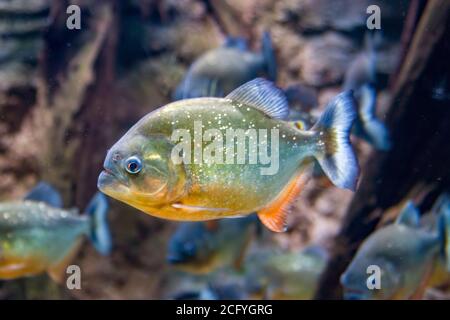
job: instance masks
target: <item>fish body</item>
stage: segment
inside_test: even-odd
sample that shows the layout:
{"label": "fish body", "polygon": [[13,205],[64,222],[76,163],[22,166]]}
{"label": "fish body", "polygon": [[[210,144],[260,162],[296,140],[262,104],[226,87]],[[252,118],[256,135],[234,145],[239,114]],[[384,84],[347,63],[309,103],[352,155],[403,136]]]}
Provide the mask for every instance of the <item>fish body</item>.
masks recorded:
{"label": "fish body", "polygon": [[[421,297],[428,284],[438,281],[441,275],[438,276],[438,268],[442,258],[441,254],[444,242],[444,236],[448,231],[443,226],[437,233],[421,228],[418,210],[409,202],[402,211],[395,223],[384,227],[376,231],[363,242],[349,266],[341,277],[341,283],[344,289],[344,298],[349,299],[416,299]],[[370,274],[367,270],[371,266],[377,266],[381,269],[380,288],[369,289],[367,282]]]}
{"label": "fish body", "polygon": [[204,274],[209,273],[219,268],[228,267],[234,267],[238,270],[251,239],[254,234],[257,221],[254,216],[250,216],[240,219],[226,219],[218,221],[217,224],[208,224],[201,222],[186,222],[181,224],[171,238],[169,244],[167,258],[168,262],[180,269],[188,272]]}
{"label": "fish body", "polygon": [[[76,252],[81,242],[83,236],[94,237],[99,241],[97,245],[103,253],[107,253],[109,245],[105,246],[104,238],[110,239],[104,225],[99,225],[95,220],[104,219],[105,211],[107,207],[104,196],[98,194],[91,203],[91,215],[79,215],[77,210],[66,210],[50,205],[52,194],[38,192],[33,195],[46,196],[39,201],[32,197],[28,200],[0,203],[0,279],[11,279],[39,274],[47,271],[56,281],[61,274],[61,268],[67,264]],[[37,188],[52,192],[48,185],[40,184]],[[50,201],[45,203],[46,199]]]}
{"label": "fish body", "polygon": [[[225,98],[201,98],[184,100],[169,104],[144,117],[119,140],[108,152],[98,183],[99,189],[106,194],[131,205],[149,214],[166,219],[198,221],[247,215],[256,211],[264,224],[274,231],[284,231],[286,206],[292,202],[306,181],[304,173],[314,157],[335,185],[344,188],[354,189],[358,173],[358,166],[348,138],[348,132],[354,116],[352,95],[344,92],[333,100],[313,130],[302,131],[282,119],[287,117],[288,109],[283,93],[267,80],[256,79],[237,89]],[[246,137],[233,139],[237,129]],[[129,170],[131,164],[136,171]]]}
{"label": "fish body", "polygon": [[77,246],[83,235],[87,235],[90,229],[89,218],[85,216],[80,216],[75,212],[50,207],[44,203],[26,201],[20,202],[4,203],[0,205],[0,241],[1,245],[0,278],[4,279],[13,278],[24,275],[31,275],[40,273],[49,269],[67,256],[73,248]]}
{"label": "fish body", "polygon": [[247,50],[246,42],[242,39],[228,38],[225,44],[218,48],[208,51],[201,56],[192,64],[184,78],[174,93],[174,100],[176,100],[199,97],[223,97],[241,85],[259,76],[268,75],[270,80],[275,80],[276,74],[275,60],[270,35],[266,32],[263,36],[261,52],[254,52]]}
{"label": "fish body", "polygon": [[249,257],[246,267],[245,272],[247,279],[247,284],[249,292],[254,296],[259,293],[260,297],[267,299],[276,299],[305,300],[312,299],[315,293],[319,279],[326,265],[327,257],[327,253],[320,247],[314,246],[306,249],[300,252],[289,252],[285,253],[275,252],[262,252]]}

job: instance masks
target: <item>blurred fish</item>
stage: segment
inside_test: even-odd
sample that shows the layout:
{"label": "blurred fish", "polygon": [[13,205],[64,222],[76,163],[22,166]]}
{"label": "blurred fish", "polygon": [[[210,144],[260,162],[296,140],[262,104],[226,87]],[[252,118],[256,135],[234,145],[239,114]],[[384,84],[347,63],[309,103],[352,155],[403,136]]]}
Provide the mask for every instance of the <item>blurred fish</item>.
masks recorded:
{"label": "blurred fish", "polygon": [[[301,131],[288,122],[281,120],[287,118],[288,108],[284,94],[268,80],[256,79],[236,89],[225,98],[198,98],[171,103],[144,117],[121,138],[108,152],[104,164],[104,170],[99,176],[98,187],[104,193],[154,216],[175,220],[200,221],[247,215],[256,212],[265,226],[274,231],[281,232],[285,230],[287,210],[308,180],[311,159],[316,158],[323,170],[335,185],[342,188],[355,189],[359,172],[357,161],[349,140],[349,133],[355,115],[353,98],[350,92],[341,93],[330,102],[322,116],[310,131]],[[261,141],[259,148],[263,145],[271,151],[270,167],[255,160],[254,164],[247,160],[241,165],[236,160],[236,131],[239,127],[243,132],[252,129],[256,132],[271,132],[271,138]],[[228,136],[233,149],[215,144],[203,141],[203,130],[214,130],[215,140]],[[210,155],[214,150],[214,158],[206,163],[201,159],[203,154]],[[257,155],[250,147],[246,159]],[[194,132],[194,142],[199,140],[203,143],[191,143],[191,133]],[[226,152],[227,163],[224,163],[224,152],[228,149],[233,152]],[[246,144],[237,143],[238,149]],[[174,138],[174,133],[184,133]]]}
{"label": "blurred fish", "polygon": [[219,268],[233,266],[237,269],[239,269],[247,248],[255,231],[257,220],[255,216],[250,216],[242,219],[229,219],[218,221],[212,221],[208,224],[201,222],[186,222],[181,224],[169,241],[168,253],[167,258],[168,262],[185,271],[197,274],[209,273]]}
{"label": "blurred fish", "polygon": [[367,33],[365,37],[364,50],[361,52],[354,58],[347,71],[344,78],[344,82],[343,86],[344,90],[354,90],[356,95],[359,89],[363,86],[367,84],[374,84],[376,81],[376,69],[377,59],[376,52],[378,43],[380,39],[377,37],[377,33],[373,34]]}
{"label": "blurred fish", "polygon": [[50,24],[50,0],[38,0],[36,1],[0,1],[0,89],[7,90],[16,86],[35,86],[34,77],[37,71],[37,67],[39,55],[44,47],[44,33],[46,29]]}
{"label": "blurred fish", "polygon": [[181,82],[175,91],[173,98],[175,100],[200,97],[223,97],[241,85],[257,77],[266,75],[269,80],[275,81],[276,75],[276,63],[271,39],[269,33],[265,32],[262,38],[262,47],[261,52],[257,53],[249,51],[245,39],[241,38],[228,38],[223,46],[209,51],[198,58],[190,67],[185,77]]}
{"label": "blurred fish", "polygon": [[389,150],[391,145],[389,133],[384,123],[379,120],[376,115],[377,92],[374,85],[376,81],[376,41],[377,43],[376,35],[371,35],[367,34],[365,50],[357,56],[350,66],[346,73],[343,88],[346,90],[353,90],[356,99],[358,103],[358,116],[355,122],[354,134],[365,140],[379,150]]}
{"label": "blurred fish", "polygon": [[62,277],[65,273],[65,269],[76,253],[81,243],[83,234],[89,236],[97,250],[102,254],[109,254],[111,247],[111,242],[106,219],[108,204],[104,195],[97,193],[90,202],[86,210],[87,215],[78,215],[77,210],[69,210],[61,209],[62,203],[60,196],[52,187],[45,183],[40,183],[32,190],[24,200],[12,202],[0,203],[0,279],[12,279],[47,272],[55,281],[60,282]]}
{"label": "blurred fish", "polygon": [[288,101],[291,110],[293,109],[297,111],[308,113],[314,108],[318,106],[318,101],[317,92],[315,89],[305,86],[300,83],[296,83],[288,86],[284,91]]}
{"label": "blurred fish", "polygon": [[437,80],[437,82],[433,87],[431,91],[432,97],[434,99],[440,101],[446,101],[450,100],[450,90],[449,86],[448,75],[444,74],[441,78]]}
{"label": "blurred fish", "polygon": [[270,251],[256,254],[249,257],[248,261],[245,265],[245,272],[247,279],[247,289],[253,298],[276,299],[290,299],[303,300],[312,299],[315,293],[319,279],[325,267],[328,256],[327,252],[321,247],[317,246],[311,246],[298,253],[278,253]]}
{"label": "blurred fish", "polygon": [[[439,227],[439,223],[441,223],[441,227],[445,226],[441,229],[450,230],[450,193],[444,192],[437,200],[435,204],[432,209],[434,220],[433,226]],[[445,241],[444,254],[445,260],[444,264],[446,265],[446,270],[450,273],[450,232],[445,232]]]}
{"label": "blurred fish", "polygon": [[284,91],[289,107],[289,111],[288,120],[292,122],[296,127],[302,130],[308,130],[314,126],[318,119],[319,118],[313,114],[313,109],[318,106],[317,93],[314,89],[304,86],[300,83],[296,83],[288,86]]}
{"label": "blurred fish", "polygon": [[365,140],[379,150],[390,150],[391,145],[389,133],[385,126],[376,116],[375,110],[376,108],[376,90],[372,85],[366,84],[359,89],[359,103],[358,116],[354,126],[354,131],[355,135]]}
{"label": "blurred fish", "polygon": [[[363,242],[350,265],[341,277],[341,281],[344,291],[344,298],[349,299],[416,299],[421,297],[427,287],[436,283],[438,273],[442,273],[442,256],[446,238],[450,229],[447,215],[440,214],[437,233],[435,228],[432,232],[421,227],[420,222],[420,214],[418,210],[412,203],[408,202],[398,217],[395,223],[378,229]],[[370,290],[367,285],[368,277],[367,268],[372,265],[377,265],[381,270],[381,288]]]}
{"label": "blurred fish", "polygon": [[204,288],[200,290],[196,290],[186,291],[176,293],[173,297],[174,300],[238,300],[247,299],[245,292],[245,288],[238,283],[227,283],[223,284],[219,282],[212,284],[207,284]]}

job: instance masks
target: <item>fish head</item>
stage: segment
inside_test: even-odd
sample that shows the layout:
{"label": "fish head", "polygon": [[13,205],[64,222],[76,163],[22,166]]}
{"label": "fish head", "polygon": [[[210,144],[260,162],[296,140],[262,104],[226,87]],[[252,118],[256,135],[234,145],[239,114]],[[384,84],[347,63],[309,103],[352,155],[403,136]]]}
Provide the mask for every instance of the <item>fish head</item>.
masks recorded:
{"label": "fish head", "polygon": [[172,162],[170,156],[173,146],[169,139],[161,135],[147,136],[138,132],[129,132],[108,151],[104,164],[104,169],[98,179],[98,187],[100,191],[116,199],[138,208],[144,211],[148,208],[172,202],[183,194],[186,186],[186,176],[183,165]]}
{"label": "fish head", "polygon": [[[377,258],[360,257],[356,257],[351,263],[346,270],[340,277],[340,282],[343,288],[343,297],[347,300],[384,300],[392,298],[401,288],[401,274],[394,264],[392,262],[381,257]],[[375,286],[375,281],[379,281],[379,287]]]}
{"label": "fish head", "polygon": [[181,224],[172,237],[169,242],[167,258],[167,261],[171,264],[179,266],[185,266],[189,265],[194,266],[203,264],[207,262],[213,253],[212,242],[211,236],[209,232],[205,227],[204,222],[186,222]]}
{"label": "fish head", "polygon": [[343,290],[345,299],[380,300],[391,299],[397,295],[402,289],[404,285],[404,274],[409,272],[408,263],[409,259],[405,255],[403,243],[405,239],[410,239],[410,232],[404,233],[404,228],[394,224],[380,229],[375,232],[362,243],[353,259],[345,271],[341,276],[340,280]]}

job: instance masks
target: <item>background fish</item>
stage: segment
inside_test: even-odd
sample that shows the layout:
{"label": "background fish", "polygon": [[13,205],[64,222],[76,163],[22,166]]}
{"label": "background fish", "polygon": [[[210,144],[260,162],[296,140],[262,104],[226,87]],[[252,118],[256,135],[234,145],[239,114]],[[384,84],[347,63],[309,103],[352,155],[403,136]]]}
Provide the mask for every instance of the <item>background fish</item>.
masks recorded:
{"label": "background fish", "polygon": [[50,1],[46,0],[40,0],[36,1],[0,1],[0,89],[7,89],[18,87],[34,86],[35,84],[39,54],[44,49],[44,33],[50,24]]}
{"label": "background fish", "polygon": [[54,280],[59,282],[67,266],[76,253],[83,235],[87,235],[92,241],[95,248],[102,254],[108,254],[111,249],[111,242],[106,219],[108,204],[104,195],[97,193],[86,208],[87,215],[78,215],[77,211],[61,209],[62,201],[58,193],[49,184],[41,183],[22,201],[0,203],[0,279],[11,279],[39,274],[46,271]]}
{"label": "background fish", "polygon": [[295,83],[288,86],[284,91],[288,101],[291,110],[299,111],[303,112],[308,113],[314,108],[318,106],[319,102],[318,101],[318,93],[314,88],[305,86],[300,83]]}
{"label": "background fish", "polygon": [[241,85],[259,76],[267,76],[270,80],[275,81],[276,77],[276,64],[273,46],[269,33],[265,32],[262,37],[262,45],[261,52],[257,53],[249,51],[245,39],[239,38],[228,38],[223,46],[209,51],[202,55],[192,64],[184,78],[174,92],[173,99],[176,100],[199,97],[223,97]]}
{"label": "background fish", "polygon": [[319,278],[325,267],[328,255],[324,249],[318,246],[310,246],[299,252],[279,253],[272,250],[259,252],[248,257],[245,266],[245,271],[248,290],[254,297],[258,297],[266,299],[290,299],[303,300],[312,299],[315,293]]}
{"label": "background fish", "polygon": [[230,285],[206,285],[203,289],[196,291],[195,290],[189,291],[180,292],[171,297],[175,300],[241,300],[247,298],[241,288],[235,286],[235,283]]}
{"label": "background fish", "polygon": [[200,222],[190,222],[182,223],[171,238],[169,242],[167,258],[168,262],[185,271],[196,273],[209,273],[218,268],[234,267],[239,269],[247,248],[255,232],[257,220],[255,216],[251,216],[240,219],[225,219],[213,224]]}
{"label": "background fish", "polygon": [[376,79],[376,47],[380,41],[378,33],[372,34],[367,33],[366,36],[365,50],[357,56],[349,67],[345,75],[343,90],[353,90],[356,99],[358,103],[358,116],[355,122],[354,133],[359,137],[367,141],[378,150],[389,150],[391,145],[389,133],[383,122],[378,119],[376,114],[377,94],[375,87]]}
{"label": "background fish", "polygon": [[[442,250],[445,246],[445,238],[449,231],[448,217],[440,216],[438,231],[431,232],[420,226],[420,214],[410,201],[404,208],[398,217],[395,223],[381,228],[375,232],[364,241],[347,269],[341,277],[341,281],[344,291],[344,298],[349,299],[407,299],[420,298],[428,285],[435,284],[437,273],[442,271]],[[369,265],[379,266],[381,270],[381,289],[368,290],[367,281],[369,275],[366,271]]]}
{"label": "background fish", "polygon": [[[350,92],[342,93],[333,99],[315,126],[310,131],[302,131],[283,119],[287,118],[288,108],[284,94],[268,80],[256,79],[236,89],[225,98],[202,98],[185,100],[169,104],[144,117],[109,150],[104,163],[104,171],[99,175],[98,186],[100,190],[110,196],[133,206],[149,214],[166,219],[196,221],[217,219],[226,217],[247,215],[256,211],[262,222],[273,231],[285,231],[286,212],[308,179],[307,171],[312,158],[318,161],[322,169],[336,186],[354,190],[359,172],[358,164],[349,140],[349,132],[355,115],[353,98]],[[263,175],[261,170],[273,170],[259,161],[255,164],[237,164],[233,154],[233,164],[194,162],[177,164],[171,160],[175,144],[171,139],[174,130],[184,130],[187,136],[182,144],[190,148],[182,156],[196,159],[195,152],[204,152],[210,143],[205,141],[201,144],[191,145],[190,135],[195,127],[195,121],[202,121],[202,130],[216,129],[216,133],[226,137],[226,129],[257,129],[266,131],[279,130],[279,141],[275,141],[273,152],[278,152],[278,170]],[[264,144],[271,151],[273,139],[267,139]],[[217,153],[224,150],[223,145]]]}

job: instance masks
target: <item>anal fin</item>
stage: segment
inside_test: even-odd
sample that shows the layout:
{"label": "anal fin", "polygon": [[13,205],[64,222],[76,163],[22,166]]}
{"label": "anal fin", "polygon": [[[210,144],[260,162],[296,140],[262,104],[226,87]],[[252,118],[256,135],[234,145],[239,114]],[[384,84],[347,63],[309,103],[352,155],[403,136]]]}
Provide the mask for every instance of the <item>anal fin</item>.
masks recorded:
{"label": "anal fin", "polygon": [[272,231],[277,232],[282,232],[286,231],[286,223],[287,215],[291,205],[296,199],[306,184],[309,180],[310,174],[306,172],[302,172],[296,177],[287,185],[273,202],[269,204],[269,206],[263,209],[258,212],[258,216],[262,223],[268,228]]}
{"label": "anal fin", "polygon": [[50,267],[47,271],[48,274],[52,280],[59,284],[63,282],[67,267],[69,266],[71,262],[76,256],[82,243],[83,238],[79,238],[76,242],[67,255],[60,261],[54,265]]}

